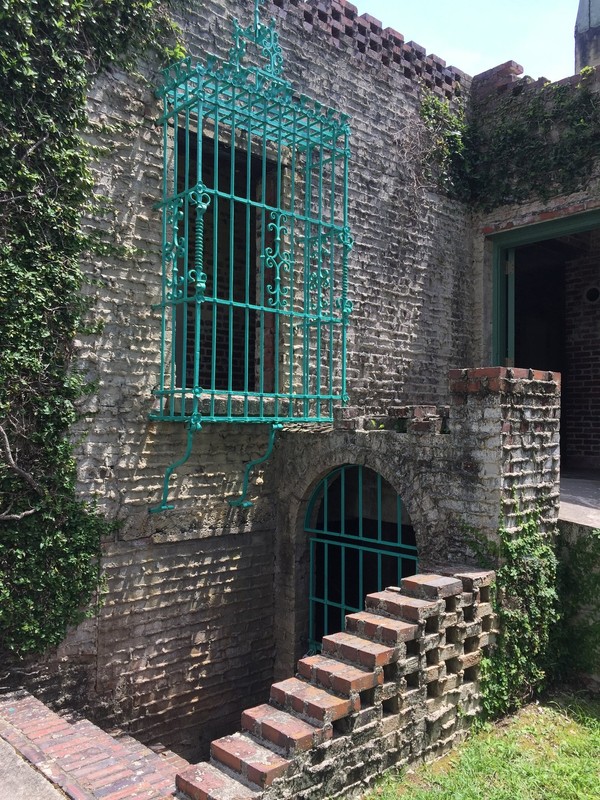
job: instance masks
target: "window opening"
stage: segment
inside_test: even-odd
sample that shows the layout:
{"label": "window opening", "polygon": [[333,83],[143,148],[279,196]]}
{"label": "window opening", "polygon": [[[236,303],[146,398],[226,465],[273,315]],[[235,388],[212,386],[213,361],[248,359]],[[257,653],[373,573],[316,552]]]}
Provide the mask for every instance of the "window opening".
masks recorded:
{"label": "window opening", "polygon": [[[352,305],[348,299],[347,257],[352,246],[348,220],[349,117],[297,93],[282,76],[283,59],[274,22],[262,24],[259,11],[262,0],[254,0],[254,23],[244,28],[234,19],[233,44],[226,62],[210,56],[204,65],[187,58],[165,71],[165,81],[158,95],[163,99],[163,168],[162,225],[161,368],[152,420],[184,423],[188,430],[188,454],[192,435],[206,423],[227,422],[268,423],[274,430],[286,422],[331,422],[335,405],[346,402],[346,332]],[[162,501],[156,510],[165,510],[171,466],[166,474]],[[242,65],[248,51],[249,66]]]}
{"label": "window opening", "polygon": [[309,502],[305,522],[305,529],[310,538],[309,649],[320,651],[322,636],[344,630],[344,615],[362,610],[366,594],[381,590],[387,586],[399,584],[402,578],[415,574],[418,569],[418,556],[413,526],[399,495],[381,475],[360,465],[346,465],[335,470],[319,483]]}

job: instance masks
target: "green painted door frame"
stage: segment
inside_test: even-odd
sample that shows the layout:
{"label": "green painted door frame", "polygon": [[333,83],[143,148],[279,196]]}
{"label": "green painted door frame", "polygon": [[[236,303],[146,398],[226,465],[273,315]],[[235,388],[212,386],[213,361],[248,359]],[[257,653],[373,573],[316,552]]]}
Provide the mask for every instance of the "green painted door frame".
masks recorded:
{"label": "green painted door frame", "polygon": [[494,366],[514,366],[515,350],[515,250],[519,247],[562,236],[577,234],[600,226],[600,209],[559,219],[522,227],[490,236],[493,246],[493,325],[492,356]]}

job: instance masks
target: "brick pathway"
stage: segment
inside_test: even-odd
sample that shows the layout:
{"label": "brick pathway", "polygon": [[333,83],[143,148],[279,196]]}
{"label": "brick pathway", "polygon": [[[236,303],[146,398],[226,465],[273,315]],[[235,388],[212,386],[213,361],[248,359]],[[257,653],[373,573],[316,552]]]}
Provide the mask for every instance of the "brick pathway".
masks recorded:
{"label": "brick pathway", "polygon": [[169,751],[158,754],[129,736],[114,738],[86,720],[74,721],[55,713],[25,691],[0,696],[0,736],[24,758],[72,800],[173,800],[176,773],[188,767],[188,762]]}

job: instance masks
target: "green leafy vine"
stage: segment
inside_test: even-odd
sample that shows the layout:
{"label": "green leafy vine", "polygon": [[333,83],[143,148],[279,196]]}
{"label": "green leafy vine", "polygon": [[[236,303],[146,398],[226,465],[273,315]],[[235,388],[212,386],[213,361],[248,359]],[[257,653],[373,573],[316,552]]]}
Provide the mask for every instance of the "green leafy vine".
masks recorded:
{"label": "green leafy vine", "polygon": [[169,58],[164,41],[173,39],[173,28],[158,0],[0,0],[0,291],[0,581],[0,646],[18,654],[41,651],[60,642],[68,626],[80,620],[99,583],[100,540],[112,526],[76,495],[76,467],[68,430],[77,417],[77,402],[87,390],[84,377],[73,368],[74,337],[86,331],[87,302],[83,299],[80,260],[95,247],[93,239],[82,232],[80,220],[89,207],[92,194],[91,151],[86,141],[86,93],[94,76],[114,65],[127,66],[151,46]]}
{"label": "green leafy vine", "polygon": [[560,599],[561,619],[554,629],[552,666],[555,680],[578,681],[582,674],[600,675],[600,529],[582,529],[577,536],[561,531],[557,539],[558,567],[558,591]]}
{"label": "green leafy vine", "polygon": [[499,625],[498,639],[481,663],[481,690],[484,715],[491,718],[503,715],[519,707],[543,688],[547,679],[549,648],[555,625],[558,619],[557,600],[557,561],[551,537],[542,530],[539,512],[517,515],[517,527],[514,531],[500,527],[497,543],[483,542],[471,536],[470,544],[484,564],[496,569],[496,584],[493,599]]}
{"label": "green leafy vine", "polygon": [[439,187],[452,196],[464,199],[465,191],[464,171],[467,128],[464,106],[460,104],[454,106],[447,100],[440,97],[426,87],[421,87],[419,112],[427,133],[428,140],[423,161],[424,176],[428,179],[433,179]]}
{"label": "green leafy vine", "polygon": [[520,93],[508,92],[499,97],[490,98],[473,109],[469,126],[468,180],[472,203],[486,211],[506,203],[516,203],[535,198],[546,199],[554,195],[572,193],[583,188],[589,179],[591,166],[597,157],[600,146],[600,95],[591,89],[591,74],[583,73],[576,84],[548,84],[541,88],[523,86]]}
{"label": "green leafy vine", "polygon": [[432,178],[442,191],[483,211],[489,211],[499,206],[576,192],[586,186],[600,148],[600,94],[593,90],[594,70],[583,69],[577,82],[534,86],[521,82],[499,94],[489,93],[471,103],[467,115],[462,107],[456,108],[427,89],[422,89],[420,97],[420,113],[429,137],[423,160],[425,176]]}

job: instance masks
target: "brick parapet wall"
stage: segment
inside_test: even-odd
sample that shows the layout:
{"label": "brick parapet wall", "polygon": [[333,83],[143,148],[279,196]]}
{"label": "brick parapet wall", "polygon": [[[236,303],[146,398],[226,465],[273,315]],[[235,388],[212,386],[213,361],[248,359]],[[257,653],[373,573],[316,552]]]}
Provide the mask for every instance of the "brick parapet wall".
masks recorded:
{"label": "brick parapet wall", "polygon": [[358,63],[364,62],[366,66],[385,67],[406,79],[405,85],[416,94],[422,85],[450,101],[465,94],[471,83],[470,76],[453,66],[447,66],[445,60],[434,54],[428,54],[425,48],[413,41],[405,42],[403,34],[389,27],[383,28],[382,22],[367,13],[360,15],[356,6],[344,0],[273,0],[273,13],[283,18],[292,17],[307,33],[326,37],[328,45],[337,49],[349,51]]}
{"label": "brick parapet wall", "polygon": [[[461,422],[473,430],[473,422],[480,417],[484,436],[487,427],[500,449],[497,457],[489,460],[484,471],[491,477],[496,469],[501,495],[502,523],[509,528],[517,527],[519,514],[539,511],[544,525],[551,531],[555,526],[558,515],[560,464],[560,442],[559,437],[561,376],[557,373],[527,369],[494,367],[468,370],[450,370],[450,385],[454,395],[454,408],[455,414],[463,404],[468,410]],[[472,455],[477,462],[485,458],[485,449],[479,454],[474,446]],[[456,431],[460,435],[469,433],[459,427]],[[476,446],[476,441],[471,438],[471,444]]]}

